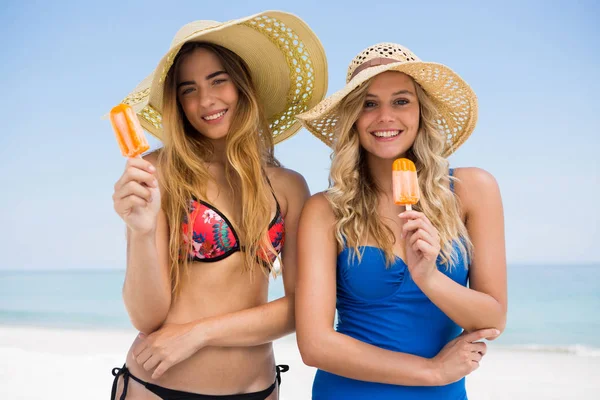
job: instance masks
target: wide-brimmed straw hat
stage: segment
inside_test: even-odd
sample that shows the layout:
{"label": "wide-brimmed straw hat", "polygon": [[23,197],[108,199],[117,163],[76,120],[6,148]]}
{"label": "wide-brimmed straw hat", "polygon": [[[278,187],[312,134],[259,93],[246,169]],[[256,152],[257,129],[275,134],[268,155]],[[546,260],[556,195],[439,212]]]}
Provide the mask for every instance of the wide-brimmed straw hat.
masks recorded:
{"label": "wide-brimmed straw hat", "polygon": [[296,114],[306,111],[323,99],[327,90],[327,63],[324,50],[317,36],[304,21],[294,15],[278,11],[267,11],[251,16],[226,22],[207,21],[203,20],[192,22],[182,27],[175,36],[168,51],[151,74],[144,79],[122,102],[130,105],[139,117],[142,127],[160,140],[163,134],[162,123],[163,89],[165,78],[182,46],[188,42],[208,42],[222,46],[232,51],[242,58],[248,66],[259,99],[271,128],[275,144],[290,137],[300,129],[301,125],[295,118]]}
{"label": "wide-brimmed straw hat", "polygon": [[313,134],[327,145],[332,147],[335,139],[336,133],[335,127],[338,120],[338,107],[342,99],[355,89],[370,79],[385,71],[397,71],[402,72],[410,76],[420,85],[433,101],[439,113],[437,120],[440,131],[446,135],[446,144],[443,155],[448,156],[456,150],[471,134],[475,127],[478,113],[477,97],[468,84],[457,74],[445,65],[429,62],[424,62],[408,49],[400,45],[392,43],[380,43],[365,49],[354,58],[349,66],[346,80],[347,84],[344,88],[327,98],[310,110],[297,116],[304,126]]}

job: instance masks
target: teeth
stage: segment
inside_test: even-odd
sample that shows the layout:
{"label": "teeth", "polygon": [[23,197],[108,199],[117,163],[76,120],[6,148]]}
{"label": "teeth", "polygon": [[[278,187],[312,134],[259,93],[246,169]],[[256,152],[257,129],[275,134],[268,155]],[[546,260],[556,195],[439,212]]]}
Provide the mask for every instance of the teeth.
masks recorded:
{"label": "teeth", "polygon": [[371,133],[377,137],[392,137],[396,136],[401,132],[398,130],[392,130],[388,131],[379,131],[373,132]]}
{"label": "teeth", "polygon": [[214,120],[219,118],[225,114],[227,110],[223,111],[218,113],[203,117],[203,119],[208,120]]}

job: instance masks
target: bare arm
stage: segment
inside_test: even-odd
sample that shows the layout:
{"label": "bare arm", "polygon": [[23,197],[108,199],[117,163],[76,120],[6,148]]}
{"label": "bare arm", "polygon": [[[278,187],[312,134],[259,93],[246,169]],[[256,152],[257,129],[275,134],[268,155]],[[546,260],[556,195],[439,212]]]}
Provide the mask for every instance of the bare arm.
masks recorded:
{"label": "bare arm", "polygon": [[485,328],[495,328],[502,331],[506,323],[507,301],[506,265],[503,208],[499,188],[493,176],[483,170],[474,168],[462,168],[456,170],[456,177],[460,180],[456,186],[456,192],[459,197],[466,216],[466,225],[474,247],[474,255],[471,261],[469,274],[470,288],[461,286],[437,270],[427,280],[418,283],[419,287],[441,310],[466,331],[472,331]]}
{"label": "bare arm", "polygon": [[[150,187],[154,174],[151,162],[155,162],[156,157],[152,153],[145,160],[137,159],[129,160],[125,173],[115,187],[115,208],[127,224],[127,267],[123,289],[123,299],[132,323],[136,329],[147,334],[159,328],[166,318],[171,302],[171,289],[169,276],[168,231],[166,216],[160,208],[160,192],[155,180],[155,187]],[[136,201],[138,204],[132,204],[127,208],[127,201]]]}
{"label": "bare arm", "polygon": [[139,234],[128,230],[127,261],[127,267],[123,291],[123,297],[125,305],[133,325],[139,331],[147,334],[153,332],[161,326],[166,318],[171,304],[171,290],[168,269],[168,234],[166,224],[166,218],[161,210],[159,216],[156,231],[145,234]]}

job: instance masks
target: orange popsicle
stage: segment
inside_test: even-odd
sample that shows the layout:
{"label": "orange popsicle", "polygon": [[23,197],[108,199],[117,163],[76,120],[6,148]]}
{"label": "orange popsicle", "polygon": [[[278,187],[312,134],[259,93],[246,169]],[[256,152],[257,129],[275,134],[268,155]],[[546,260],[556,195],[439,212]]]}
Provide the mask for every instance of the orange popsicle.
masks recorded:
{"label": "orange popsicle", "polygon": [[146,139],[139,121],[132,108],[126,104],[119,104],[110,110],[110,120],[123,156],[128,157],[136,157],[148,150],[150,147]]}
{"label": "orange popsicle", "polygon": [[417,203],[419,200],[420,195],[415,164],[411,160],[404,158],[399,158],[394,161],[393,166],[393,196],[395,204],[406,206],[406,210],[411,210],[413,205]]}

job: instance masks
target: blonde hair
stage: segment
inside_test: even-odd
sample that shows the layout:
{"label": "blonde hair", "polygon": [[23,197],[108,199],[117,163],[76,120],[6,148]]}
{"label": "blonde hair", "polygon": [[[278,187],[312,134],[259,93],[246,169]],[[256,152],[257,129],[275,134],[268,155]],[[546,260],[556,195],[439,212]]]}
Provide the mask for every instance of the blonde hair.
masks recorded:
{"label": "blonde hair", "polygon": [[[350,255],[360,257],[359,244],[371,236],[385,252],[387,266],[391,265],[394,259],[393,247],[394,237],[392,230],[382,222],[377,210],[378,200],[381,192],[371,174],[366,162],[365,151],[360,145],[358,132],[354,124],[360,116],[371,79],[348,94],[339,104],[336,138],[332,155],[332,163],[326,196],[333,209],[336,219],[335,230],[336,238],[340,248],[348,247],[355,250]],[[450,269],[458,260],[458,256],[472,257],[472,245],[466,228],[461,219],[459,200],[449,187],[449,182],[456,178],[449,176],[449,163],[442,155],[445,143],[445,137],[438,128],[436,107],[420,85],[413,80],[419,102],[420,116],[419,131],[413,144],[405,156],[415,163],[417,170],[421,195],[419,202],[413,209],[423,212],[439,232],[441,249],[441,261]],[[455,243],[459,254],[454,250]]]}
{"label": "blonde hair", "polygon": [[163,108],[164,147],[160,151],[158,159],[163,196],[162,207],[169,223],[169,245],[171,286],[174,296],[178,295],[189,273],[188,255],[192,245],[192,228],[185,239],[181,223],[190,217],[190,203],[193,198],[207,199],[207,182],[214,181],[205,164],[214,150],[209,139],[196,132],[187,119],[177,98],[176,85],[177,71],[182,58],[199,48],[209,49],[217,56],[238,90],[238,103],[226,139],[226,175],[231,189],[237,188],[241,194],[238,199],[242,209],[240,226],[231,227],[238,233],[244,253],[244,270],[252,272],[259,258],[265,258],[266,267],[273,267],[270,255],[277,255],[268,237],[271,209],[271,190],[265,180],[265,166],[280,166],[274,155],[274,145],[270,129],[258,100],[247,65],[238,55],[221,46],[202,42],[189,42],[182,47],[166,77],[164,89]]}

